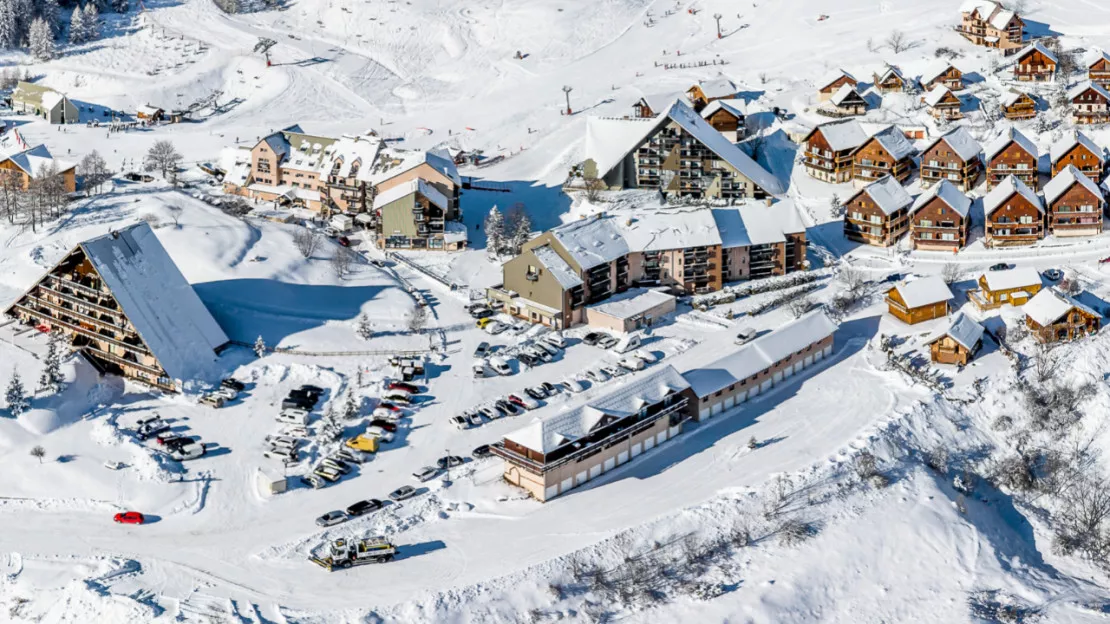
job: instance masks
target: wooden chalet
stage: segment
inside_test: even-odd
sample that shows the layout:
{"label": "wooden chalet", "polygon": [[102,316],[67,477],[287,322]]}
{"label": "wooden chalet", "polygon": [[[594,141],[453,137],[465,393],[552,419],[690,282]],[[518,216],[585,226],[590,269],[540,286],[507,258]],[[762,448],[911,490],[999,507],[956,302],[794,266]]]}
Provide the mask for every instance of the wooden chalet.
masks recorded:
{"label": "wooden chalet", "polygon": [[1068,166],[1072,166],[1090,178],[1097,184],[1102,182],[1104,176],[1105,158],[1103,149],[1096,144],[1085,134],[1079,131],[1074,131],[1053,144],[1050,149],[1051,172],[1054,177]]}
{"label": "wooden chalet", "polygon": [[930,91],[939,86],[944,86],[953,91],[959,91],[964,88],[962,72],[945,59],[941,58],[933,61],[923,72],[919,81],[923,90]]}
{"label": "wooden chalet", "polygon": [[858,85],[858,81],[850,74],[842,69],[838,69],[824,77],[818,87],[818,96],[819,101],[824,102],[830,100],[834,94],[838,92],[844,85],[848,85],[854,88]]}
{"label": "wooden chalet", "polygon": [[1033,190],[1019,179],[1009,175],[983,198],[983,207],[985,218],[985,242],[988,247],[999,247],[1032,244],[1045,237],[1045,212],[1040,199]]}
{"label": "wooden chalet", "polygon": [[633,116],[636,118],[652,118],[666,111],[677,98],[681,97],[681,93],[665,93],[661,94],[656,94],[646,95],[640,98],[633,106]]}
{"label": "wooden chalet", "polygon": [[1097,184],[1089,177],[1070,164],[1044,186],[1044,197],[1047,210],[1049,231],[1056,236],[1092,236],[1100,234],[1103,230],[1103,214],[1105,203],[1103,195]]}
{"label": "wooden chalet", "polygon": [[916,199],[910,209],[910,234],[914,249],[956,252],[966,246],[970,229],[972,200],[962,193],[949,180],[942,180]]}
{"label": "wooden chalet", "polygon": [[1031,119],[1036,116],[1036,101],[1028,94],[1016,91],[1010,91],[1002,95],[1000,102],[1001,112],[1004,118],[1011,120],[1022,120]]}
{"label": "wooden chalet", "polygon": [[142,222],[79,244],[7,309],[5,314],[41,331],[61,331],[75,349],[101,373],[114,373],[166,391],[179,391],[182,382],[199,378],[229,340],[162,246],[148,224]]}
{"label": "wooden chalet", "polygon": [[1013,75],[1016,80],[1026,82],[1046,82],[1054,80],[1059,58],[1039,42],[1034,42],[1016,54]]}
{"label": "wooden chalet", "polygon": [[6,176],[14,180],[19,187],[24,190],[30,189],[32,182],[53,175],[60,177],[62,186],[67,193],[72,193],[76,191],[76,164],[65,162],[53,157],[45,145],[40,144],[22,151],[5,156],[0,158],[0,176]]}
{"label": "wooden chalet", "polygon": [[905,91],[910,87],[910,83],[904,76],[899,68],[893,65],[887,65],[885,69],[880,73],[873,73],[873,85],[875,89],[884,94]]}
{"label": "wooden chalet", "polygon": [[709,103],[700,113],[703,119],[712,127],[733,142],[741,141],[746,135],[745,116],[743,112],[743,100],[729,100],[715,100]]}
{"label": "wooden chalet", "polygon": [[1093,62],[1088,65],[1088,79],[1092,82],[1099,85],[1105,89],[1110,89],[1110,54],[1101,51],[1098,56]]}
{"label": "wooden chalet", "polygon": [[853,153],[853,175],[859,185],[868,184],[889,175],[902,184],[910,177],[914,164],[914,157],[917,151],[912,142],[895,126],[889,126],[871,137]]}
{"label": "wooden chalet", "polygon": [[953,297],[951,290],[939,276],[930,276],[899,284],[887,292],[886,300],[890,314],[905,323],[910,325],[947,316],[949,307],[948,303]]}
{"label": "wooden chalet", "polygon": [[947,86],[939,85],[922,97],[922,101],[928,108],[931,115],[937,120],[952,121],[963,118],[961,101]]}
{"label": "wooden chalet", "polygon": [[738,91],[737,86],[725,77],[712,80],[701,82],[689,88],[686,93],[689,100],[695,111],[699,111],[713,101],[724,99],[733,99]]}
{"label": "wooden chalet", "polygon": [[820,125],[811,130],[802,141],[804,152],[803,166],[809,176],[831,183],[841,183],[851,181],[853,174],[853,153],[870,138],[856,120],[844,120]]}
{"label": "wooden chalet", "polygon": [[1086,81],[1074,87],[1067,92],[1067,97],[1072,106],[1072,121],[1077,124],[1101,124],[1110,122],[1110,91],[1096,83],[1090,81]]}
{"label": "wooden chalet", "polygon": [[999,3],[989,0],[966,0],[961,7],[962,20],[956,31],[974,44],[1002,50],[1004,54],[1011,54],[1023,47],[1024,23],[1017,13],[1003,7]]}
{"label": "wooden chalet", "polygon": [[828,116],[843,117],[862,115],[866,113],[868,106],[866,101],[853,85],[843,84],[832,97],[817,111]]}
{"label": "wooden chalet", "polygon": [[983,164],[980,155],[981,147],[965,128],[961,126],[942,135],[929,144],[922,154],[920,172],[922,185],[927,186],[945,180],[966,192],[975,186],[983,170]]}
{"label": "wooden chalet", "polygon": [[1049,288],[1041,291],[1022,308],[1026,315],[1026,324],[1037,340],[1043,343],[1068,341],[1096,333],[1101,327],[1101,315],[1095,310],[1056,288]]}
{"label": "wooden chalet", "polygon": [[927,343],[930,348],[930,357],[933,362],[961,366],[966,366],[982,346],[982,339],[984,332],[984,327],[962,312],[959,312],[953,319],[951,324]]}
{"label": "wooden chalet", "polygon": [[1019,268],[984,272],[977,281],[979,289],[969,292],[969,300],[979,309],[984,311],[996,309],[1006,305],[1019,306],[1025,304],[1042,289],[1041,277],[1037,270],[1031,267],[1017,267]]}
{"label": "wooden chalet", "polygon": [[165,110],[161,108],[147,104],[138,108],[136,112],[136,118],[146,121],[153,122],[161,121],[165,119]]}
{"label": "wooden chalet", "polygon": [[1015,176],[1032,189],[1037,189],[1039,185],[1038,167],[1039,151],[1034,143],[1018,130],[1011,128],[1006,132],[985,146],[983,156],[987,174],[987,187],[992,188],[1008,176]]}
{"label": "wooden chalet", "polygon": [[909,210],[914,200],[897,180],[889,175],[866,186],[855,194],[845,203],[844,234],[847,239],[875,246],[886,247],[895,244],[907,231]]}

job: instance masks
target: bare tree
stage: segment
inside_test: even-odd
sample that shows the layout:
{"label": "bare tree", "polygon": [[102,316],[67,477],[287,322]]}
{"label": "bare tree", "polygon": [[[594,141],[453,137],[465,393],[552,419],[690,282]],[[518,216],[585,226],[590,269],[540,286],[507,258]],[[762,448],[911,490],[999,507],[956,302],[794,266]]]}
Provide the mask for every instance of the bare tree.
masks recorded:
{"label": "bare tree", "polygon": [[809,296],[801,296],[793,299],[788,303],[788,307],[791,313],[794,318],[799,318],[808,312],[812,308],[814,304],[812,300]]}
{"label": "bare tree", "polygon": [[1061,360],[1054,351],[1053,347],[1048,344],[1042,343],[1038,345],[1036,353],[1032,359],[1032,364],[1035,376],[1038,382],[1043,383],[1054,378],[1061,365]]}
{"label": "bare tree", "polygon": [[95,189],[98,193],[105,182],[109,179],[111,175],[106,162],[95,149],[84,156],[77,169],[82,173],[86,195],[88,195],[90,190]]}
{"label": "bare tree", "polygon": [[319,233],[303,228],[299,228],[294,234],[293,238],[295,246],[304,258],[310,258],[323,242],[323,238]]}
{"label": "bare tree", "polygon": [[903,32],[898,30],[893,30],[885,41],[885,43],[893,52],[897,54],[909,49],[912,45]]}
{"label": "bare tree", "polygon": [[154,144],[147,153],[144,160],[144,169],[147,171],[159,171],[162,177],[166,178],[168,174],[176,172],[182,158],[170,141],[166,140],[161,140],[154,143]]}
{"label": "bare tree", "polygon": [[13,224],[20,212],[22,189],[22,185],[19,177],[15,175],[5,174],[0,174],[0,215],[5,216],[10,224]]}
{"label": "bare tree", "polygon": [[183,208],[178,205],[168,205],[167,210],[176,228],[180,228],[180,224],[179,220],[183,213]]}
{"label": "bare tree", "polygon": [[425,307],[421,306],[417,306],[408,316],[406,325],[410,332],[418,334],[422,331],[426,324],[427,320],[427,315]]}
{"label": "bare tree", "polygon": [[766,145],[766,137],[763,129],[759,129],[741,144],[749,156],[754,160],[758,161],[765,151]]}
{"label": "bare tree", "polygon": [[44,448],[41,446],[34,446],[30,451],[30,455],[38,460],[42,464],[46,453]]}
{"label": "bare tree", "polygon": [[962,270],[959,264],[954,262],[949,262],[944,265],[942,272],[942,278],[946,284],[951,285],[960,280],[962,274]]}
{"label": "bare tree", "polygon": [[839,275],[840,279],[844,284],[849,294],[857,298],[862,295],[863,289],[866,282],[866,277],[863,272],[856,268],[849,265],[843,265],[840,270]]}
{"label": "bare tree", "polygon": [[604,184],[602,180],[598,178],[595,174],[591,173],[583,175],[583,181],[586,199],[592,203],[596,203],[600,199],[602,190],[604,189]]}
{"label": "bare tree", "polygon": [[1060,283],[1060,286],[1063,291],[1069,295],[1074,296],[1082,292],[1082,286],[1077,273],[1073,270],[1069,269]]}
{"label": "bare tree", "polygon": [[336,276],[341,278],[346,276],[350,272],[355,260],[355,252],[348,248],[343,246],[337,247],[330,261],[332,269]]}

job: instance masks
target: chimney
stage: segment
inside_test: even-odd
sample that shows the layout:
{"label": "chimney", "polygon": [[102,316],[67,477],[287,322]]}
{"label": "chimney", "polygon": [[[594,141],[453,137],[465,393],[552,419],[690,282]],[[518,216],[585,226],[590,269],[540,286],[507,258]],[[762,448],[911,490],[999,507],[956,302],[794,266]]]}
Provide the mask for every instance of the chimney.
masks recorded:
{"label": "chimney", "polygon": [[772,205],[773,203],[773,201],[771,197],[766,197],[765,200],[765,202],[768,207]]}

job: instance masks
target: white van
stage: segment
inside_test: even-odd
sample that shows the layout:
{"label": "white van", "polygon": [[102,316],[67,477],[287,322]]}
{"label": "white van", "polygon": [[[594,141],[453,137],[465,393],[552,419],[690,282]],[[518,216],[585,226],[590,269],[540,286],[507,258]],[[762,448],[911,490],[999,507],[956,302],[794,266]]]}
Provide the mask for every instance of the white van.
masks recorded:
{"label": "white van", "polygon": [[309,415],[306,410],[294,409],[284,409],[277,415],[276,420],[282,423],[305,426],[309,423]]}
{"label": "white van", "polygon": [[641,347],[641,339],[639,333],[629,333],[622,337],[612,349],[615,353],[622,354],[627,353]]}
{"label": "white van", "polygon": [[551,332],[551,333],[544,335],[542,339],[546,342],[560,349],[565,349],[567,345],[567,342],[560,332]]}
{"label": "white van", "polygon": [[194,442],[186,444],[171,451],[170,454],[173,459],[177,461],[185,461],[195,459],[206,455],[206,447],[201,443]]}
{"label": "white van", "polygon": [[486,364],[484,360],[477,360],[472,364],[473,377],[476,379],[481,379],[486,377]]}
{"label": "white van", "polygon": [[494,357],[490,359],[490,365],[492,369],[500,375],[507,376],[512,374],[512,370],[507,361],[500,357]]}

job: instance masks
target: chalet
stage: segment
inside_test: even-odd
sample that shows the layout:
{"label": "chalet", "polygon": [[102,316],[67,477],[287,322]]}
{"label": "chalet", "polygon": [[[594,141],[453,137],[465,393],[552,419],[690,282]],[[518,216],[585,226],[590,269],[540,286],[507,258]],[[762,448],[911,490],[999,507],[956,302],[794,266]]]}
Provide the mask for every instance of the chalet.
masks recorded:
{"label": "chalet", "polygon": [[914,156],[917,151],[912,142],[895,126],[889,126],[869,138],[853,155],[853,175],[859,185],[867,184],[889,175],[901,183],[909,178],[914,164]]}
{"label": "chalet", "polygon": [[914,249],[946,251],[956,252],[966,246],[970,229],[972,200],[962,193],[949,180],[943,179],[914,201],[910,211],[910,234]]}
{"label": "chalet", "polygon": [[729,100],[714,100],[700,112],[701,116],[710,126],[722,134],[730,141],[735,142],[742,140],[746,137],[745,116],[743,112],[744,104],[742,100]]}
{"label": "chalet", "polygon": [[229,339],[181,273],[147,223],[142,222],[78,244],[6,310],[6,315],[43,331],[60,331],[77,351],[99,371],[114,373],[169,392],[180,391],[183,383],[203,377]]}
{"label": "chalet", "polygon": [[979,289],[969,292],[969,300],[978,308],[985,311],[999,308],[1004,305],[1020,306],[1025,304],[1042,289],[1041,277],[1037,270],[1031,267],[1017,267],[1019,268],[984,272],[977,281]]}
{"label": "chalet", "polygon": [[669,364],[635,376],[610,392],[571,409],[548,408],[549,412],[522,428],[506,434],[501,441],[491,445],[491,452],[504,461],[503,480],[523,489],[538,501],[546,502],[635,459],[641,454],[681,434],[684,422],[692,418],[695,408],[689,383]]}
{"label": "chalet", "polygon": [[936,363],[966,366],[981,347],[984,327],[962,312],[958,312],[949,326],[929,341],[931,360]]}
{"label": "chalet", "polygon": [[1021,18],[1013,11],[1002,7],[999,3],[988,0],[967,0],[961,7],[962,20],[960,25],[956,28],[957,32],[976,45],[999,49],[1008,55],[1022,48],[1024,24]]}
{"label": "chalet", "polygon": [[930,91],[939,86],[943,86],[953,91],[959,91],[964,88],[962,72],[945,59],[939,58],[930,63],[923,72],[919,81],[923,90]]}
{"label": "chalet", "polygon": [[910,83],[904,76],[899,68],[893,65],[888,64],[882,72],[873,74],[873,85],[875,89],[884,94],[905,91],[909,89]]}
{"label": "chalet", "polygon": [[858,81],[851,74],[841,69],[839,69],[825,76],[818,85],[819,101],[824,102],[830,100],[834,94],[838,92],[844,85],[848,85],[854,88],[858,85]]}
{"label": "chalet", "polygon": [[1100,124],[1110,122],[1110,91],[1096,83],[1085,81],[1070,89],[1067,93],[1067,97],[1072,105],[1072,118],[1074,123],[1081,124]]}
{"label": "chalet", "polygon": [[1102,182],[1104,173],[1105,159],[1103,149],[1097,145],[1085,134],[1079,131],[1074,131],[1062,138],[1051,146],[1050,150],[1051,172],[1053,177],[1069,166],[1073,166],[1085,175],[1089,177],[1097,184]]}
{"label": "chalet", "polygon": [[1013,70],[1014,78],[1019,81],[1044,82],[1054,80],[1059,58],[1039,42],[1034,42],[1016,54],[1015,64]]}
{"label": "chalet", "polygon": [[165,118],[165,110],[158,107],[147,104],[138,108],[136,112],[136,118],[150,122],[154,122],[163,121]]}
{"label": "chalet", "polygon": [[947,86],[939,85],[922,97],[922,101],[929,109],[930,114],[937,120],[951,121],[964,118],[961,110],[962,102]]}
{"label": "chalet", "polygon": [[901,283],[887,292],[886,300],[890,314],[907,324],[914,324],[946,316],[949,308],[948,301],[954,297],[946,283],[938,276],[929,276]]}
{"label": "chalet", "polygon": [[987,246],[996,247],[1032,244],[1045,237],[1044,223],[1045,213],[1041,200],[1032,189],[1019,179],[1013,176],[1008,176],[982,199],[985,219],[985,242]]}
{"label": "chalet", "polygon": [[1026,325],[1038,341],[1045,343],[1068,341],[1095,333],[1100,329],[1101,315],[1095,310],[1056,288],[1049,288],[1041,291],[1023,307],[1026,317]]}
{"label": "chalet", "polygon": [[646,95],[640,98],[633,106],[633,115],[637,118],[652,118],[665,111],[681,94],[680,93],[666,93]]}
{"label": "chalet", "polygon": [[641,120],[592,118],[587,120],[586,159],[580,168],[583,180],[597,179],[607,189],[656,189],[668,197],[734,200],[765,197],[782,193],[782,185],[777,179],[705,121],[684,102],[675,100],[665,113],[654,118]]}
{"label": "chalet", "polygon": [[868,105],[866,101],[853,85],[843,84],[819,110],[827,116],[842,117],[861,115],[866,113]]}
{"label": "chalet", "polygon": [[770,390],[776,385],[832,356],[837,325],[821,310],[815,310],[749,342],[727,355],[704,366],[682,373],[696,400],[696,420],[704,421],[740,406],[747,401]]}
{"label": "chalet", "polygon": [[892,245],[908,230],[909,208],[913,203],[913,199],[897,180],[889,175],[866,186],[845,202],[844,233],[846,238],[871,245],[885,247]]}
{"label": "chalet", "polygon": [[961,126],[942,135],[929,144],[922,153],[920,171],[921,184],[926,186],[943,180],[947,180],[965,193],[975,186],[984,167],[980,155],[980,146],[965,128]]}
{"label": "chalet", "polygon": [[1036,116],[1036,102],[1029,94],[1011,90],[1003,94],[1000,100],[1000,106],[1003,117],[1010,120],[1022,120],[1031,119]]}
{"label": "chalet", "polygon": [[1088,79],[1092,82],[1099,85],[1105,89],[1110,89],[1110,54],[1104,52],[1100,52],[1095,60],[1088,65]]}
{"label": "chalet", "polygon": [[406,183],[395,186],[376,195],[373,206],[377,217],[377,246],[382,249],[409,249],[457,251],[465,248],[467,239],[465,227],[449,227],[446,217],[449,206],[447,198],[436,188],[421,178],[416,178]]}
{"label": "chalet", "polygon": [[929,130],[927,126],[923,125],[915,125],[899,124],[898,127],[901,132],[909,139],[914,140],[926,140],[929,136]]}
{"label": "chalet", "polygon": [[1068,165],[1044,186],[1044,197],[1047,209],[1049,231],[1057,236],[1092,236],[1100,234],[1103,228],[1103,212],[1105,204],[1102,192],[1093,180],[1073,166]]}
{"label": "chalet", "polygon": [[1008,176],[1015,176],[1028,186],[1034,189],[1039,187],[1038,167],[1039,151],[1035,144],[1022,133],[1014,128],[1010,129],[984,147],[983,157],[987,173],[987,187],[992,188]]}
{"label": "chalet", "polygon": [[816,127],[803,139],[805,171],[812,177],[831,183],[849,182],[852,178],[854,166],[853,157],[854,152],[867,141],[869,137],[860,124],[854,119],[823,124]]}
{"label": "chalet", "polygon": [[708,81],[701,82],[689,88],[686,93],[687,97],[695,111],[699,111],[713,101],[734,98],[738,90],[735,84],[725,78],[720,78]]}
{"label": "chalet", "polygon": [[73,193],[76,189],[75,164],[55,159],[44,145],[39,145],[1,158],[0,163],[0,175],[13,176],[23,190],[29,189],[33,180],[39,180],[55,175],[59,176],[66,193]]}
{"label": "chalet", "polygon": [[10,99],[12,111],[32,114],[43,118],[52,124],[61,124],[76,123],[80,121],[78,108],[63,94],[43,85],[20,81],[12,92]]}

